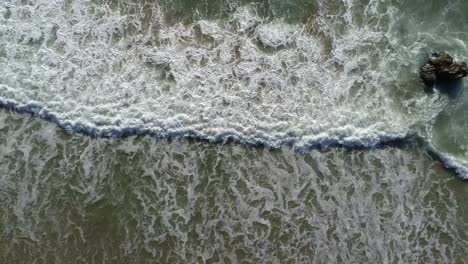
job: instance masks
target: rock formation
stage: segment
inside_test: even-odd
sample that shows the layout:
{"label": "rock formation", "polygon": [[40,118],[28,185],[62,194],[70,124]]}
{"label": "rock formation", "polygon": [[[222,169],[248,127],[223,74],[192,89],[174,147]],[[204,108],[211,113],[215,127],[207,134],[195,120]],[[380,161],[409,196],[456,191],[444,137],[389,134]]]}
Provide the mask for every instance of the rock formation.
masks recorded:
{"label": "rock formation", "polygon": [[438,83],[456,81],[468,75],[468,68],[465,62],[454,62],[453,58],[449,54],[445,52],[431,54],[426,64],[421,67],[420,74],[420,78],[422,79],[426,86],[431,87],[438,84]]}

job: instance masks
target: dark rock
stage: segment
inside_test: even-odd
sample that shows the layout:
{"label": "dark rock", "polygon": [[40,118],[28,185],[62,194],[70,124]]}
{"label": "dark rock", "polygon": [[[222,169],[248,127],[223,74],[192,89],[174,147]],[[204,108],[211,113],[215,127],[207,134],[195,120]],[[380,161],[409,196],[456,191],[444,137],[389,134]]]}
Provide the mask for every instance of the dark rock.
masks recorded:
{"label": "dark rock", "polygon": [[426,64],[423,65],[420,70],[420,78],[424,81],[425,85],[432,88],[435,84],[436,86],[440,83],[445,83],[459,80],[464,77],[468,76],[468,68],[466,63],[454,62],[453,58],[449,54],[445,52],[441,52],[439,53],[433,53],[429,58]]}
{"label": "dark rock", "polygon": [[433,53],[428,60],[428,63],[438,68],[450,66],[453,62],[453,58],[447,53],[445,52],[442,52],[438,53]]}
{"label": "dark rock", "polygon": [[441,67],[437,72],[437,78],[440,80],[458,80],[468,75],[468,69],[466,63],[462,62],[464,63],[454,63],[450,65],[445,67]]}
{"label": "dark rock", "polygon": [[422,79],[425,84],[425,85],[430,86],[434,85],[435,82],[437,77],[436,76],[436,68],[434,65],[427,63],[421,68],[420,75],[421,79]]}

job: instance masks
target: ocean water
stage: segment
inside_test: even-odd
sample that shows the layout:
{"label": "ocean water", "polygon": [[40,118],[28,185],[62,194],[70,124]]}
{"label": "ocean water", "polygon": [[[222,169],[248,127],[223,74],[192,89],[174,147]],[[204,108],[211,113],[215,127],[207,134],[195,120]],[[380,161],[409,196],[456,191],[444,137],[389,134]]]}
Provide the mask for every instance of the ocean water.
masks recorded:
{"label": "ocean water", "polygon": [[463,263],[468,253],[468,182],[468,130],[467,123],[468,99],[463,84],[458,94],[425,93],[417,71],[429,52],[446,50],[459,60],[468,61],[468,2],[460,0],[433,1],[317,0],[260,1],[116,0],[60,0],[14,1],[0,0],[0,117],[0,262],[11,263]]}

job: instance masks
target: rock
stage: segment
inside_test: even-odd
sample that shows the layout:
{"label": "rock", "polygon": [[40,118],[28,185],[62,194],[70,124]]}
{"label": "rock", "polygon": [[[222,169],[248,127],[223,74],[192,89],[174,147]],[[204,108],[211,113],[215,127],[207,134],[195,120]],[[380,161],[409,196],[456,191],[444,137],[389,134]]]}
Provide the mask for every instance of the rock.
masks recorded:
{"label": "rock", "polygon": [[453,58],[449,54],[445,52],[441,52],[439,53],[433,53],[429,58],[426,64],[423,65],[420,70],[420,77],[426,85],[431,87],[441,82],[447,82],[456,81],[468,75],[468,68],[465,62],[461,62],[463,63],[454,62]]}
{"label": "rock", "polygon": [[445,52],[442,52],[438,53],[433,53],[428,60],[428,63],[438,68],[450,66],[453,62],[453,58],[447,53]]}
{"label": "rock", "polygon": [[445,67],[439,68],[441,69],[437,71],[437,78],[440,80],[449,80],[447,81],[454,80],[458,80],[468,75],[468,69],[466,63],[462,62],[463,63],[454,63],[451,65]]}
{"label": "rock", "polygon": [[421,79],[422,79],[425,84],[425,85],[430,86],[434,85],[435,82],[437,77],[436,76],[436,68],[434,65],[427,63],[421,68],[420,75]]}

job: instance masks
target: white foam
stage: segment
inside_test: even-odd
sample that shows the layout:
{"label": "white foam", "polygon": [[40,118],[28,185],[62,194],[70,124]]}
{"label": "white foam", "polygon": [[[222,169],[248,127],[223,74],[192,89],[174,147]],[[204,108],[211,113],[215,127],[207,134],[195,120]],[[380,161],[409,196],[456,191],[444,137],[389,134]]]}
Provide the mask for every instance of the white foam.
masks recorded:
{"label": "white foam", "polygon": [[399,59],[394,55],[407,53],[380,25],[360,27],[353,25],[346,30],[337,32],[333,29],[352,23],[353,19],[322,15],[306,24],[289,24],[280,19],[266,20],[257,16],[253,6],[239,7],[228,20],[199,20],[192,23],[166,23],[161,8],[154,4],[151,19],[146,19],[142,13],[129,15],[102,5],[74,0],[67,9],[57,1],[38,0],[33,5],[11,4],[0,4],[0,12],[5,13],[8,5],[10,17],[0,16],[0,97],[3,104],[23,109],[53,119],[66,128],[91,131],[98,135],[106,135],[116,131],[127,130],[149,132],[163,136],[175,135],[200,137],[211,140],[233,139],[249,143],[261,143],[276,147],[285,144],[291,144],[296,147],[342,145],[371,147],[386,141],[404,138],[412,132],[411,128],[418,121],[397,110],[391,88],[399,79],[391,64]]}
{"label": "white foam", "polygon": [[274,48],[282,47],[286,47],[294,44],[297,35],[300,34],[301,27],[291,25],[287,24],[280,20],[277,20],[272,22],[261,24],[256,30],[258,38],[262,45],[268,46]]}

